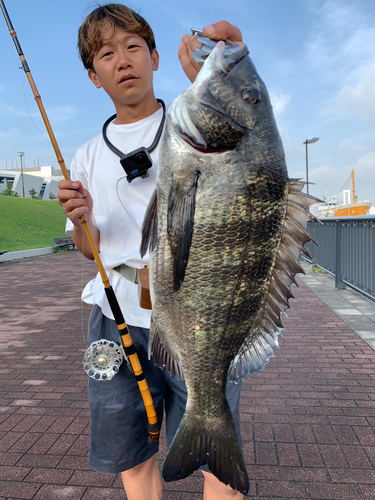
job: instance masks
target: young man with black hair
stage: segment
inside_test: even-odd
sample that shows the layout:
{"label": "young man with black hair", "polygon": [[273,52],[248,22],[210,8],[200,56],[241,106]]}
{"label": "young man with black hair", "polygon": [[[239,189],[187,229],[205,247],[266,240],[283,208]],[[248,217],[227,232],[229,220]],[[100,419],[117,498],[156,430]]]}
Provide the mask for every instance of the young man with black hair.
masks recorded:
{"label": "young man with black hair", "polygon": [[[125,179],[119,156],[110,149],[101,134],[78,149],[73,160],[71,173],[72,181],[60,181],[58,200],[68,218],[67,233],[72,235],[77,248],[89,259],[94,259],[79,218],[85,216],[122,310],[148,382],[160,423],[165,405],[167,440],[170,445],[183,414],[186,401],[186,388],[184,383],[176,380],[157,368],[148,360],[147,349],[151,312],[139,307],[137,291],[137,270],[148,264],[148,255],[141,259],[139,252],[141,237],[140,228],[151,196],[155,188],[158,158],[158,145],[150,154],[153,164],[147,178],[136,177],[130,184]],[[159,56],[151,28],[141,16],[122,4],[108,4],[97,8],[89,14],[79,30],[78,46],[81,58],[90,79],[97,88],[103,88],[114,103],[116,114],[114,121],[107,126],[108,141],[125,154],[152,144],[158,131],[163,115],[163,108],[154,95],[153,74],[158,68]],[[135,378],[123,362],[118,374],[110,381],[90,380],[88,390],[91,414],[89,463],[95,470],[106,473],[121,473],[128,500],[162,500],[162,484],[156,460],[157,447],[147,445],[146,414]],[[86,286],[82,296],[83,300],[94,305],[90,319],[88,344],[103,338],[118,343],[118,330],[107,302],[102,282],[99,275]],[[210,472],[202,471],[205,477],[204,500],[216,500],[228,498],[242,499],[243,495],[220,482]],[[183,70],[193,82],[200,68],[190,56],[198,44],[195,37],[183,35],[178,54]],[[205,28],[205,35],[215,40],[228,39],[241,42],[242,36],[238,28],[222,21]],[[239,407],[240,387],[228,383],[227,395],[239,432]],[[122,205],[116,194],[116,183],[121,191]]]}

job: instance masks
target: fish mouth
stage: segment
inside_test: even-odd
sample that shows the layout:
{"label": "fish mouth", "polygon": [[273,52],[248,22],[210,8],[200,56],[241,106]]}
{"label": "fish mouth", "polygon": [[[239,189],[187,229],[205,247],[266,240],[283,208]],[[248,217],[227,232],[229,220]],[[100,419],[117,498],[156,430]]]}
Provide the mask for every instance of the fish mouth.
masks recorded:
{"label": "fish mouth", "polygon": [[198,144],[190,137],[185,134],[181,133],[180,132],[180,136],[183,141],[190,146],[196,151],[203,154],[223,153],[224,152],[229,150],[227,149],[211,149],[208,147],[204,147],[200,144]]}
{"label": "fish mouth", "polygon": [[[226,147],[215,147],[211,146],[204,141],[203,142],[199,142],[193,137],[180,130],[178,130],[179,136],[184,143],[192,148],[195,152],[206,155],[207,154],[220,154],[231,151],[234,148]],[[203,138],[199,136],[198,140]]]}

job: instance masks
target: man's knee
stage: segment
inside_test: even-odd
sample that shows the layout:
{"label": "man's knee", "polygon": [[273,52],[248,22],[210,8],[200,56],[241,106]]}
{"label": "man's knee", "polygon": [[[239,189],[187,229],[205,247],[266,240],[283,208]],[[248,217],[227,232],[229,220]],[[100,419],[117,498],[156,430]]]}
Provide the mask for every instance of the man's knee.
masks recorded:
{"label": "man's knee", "polygon": [[151,471],[156,467],[157,467],[155,455],[149,459],[142,463],[126,471],[122,472],[122,477],[134,478],[138,476],[141,476]]}

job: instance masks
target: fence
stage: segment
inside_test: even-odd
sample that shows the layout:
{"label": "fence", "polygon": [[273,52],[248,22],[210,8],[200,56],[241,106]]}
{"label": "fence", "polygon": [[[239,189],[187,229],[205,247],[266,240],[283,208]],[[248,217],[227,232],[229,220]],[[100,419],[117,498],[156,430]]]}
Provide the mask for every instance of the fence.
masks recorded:
{"label": "fence", "polygon": [[375,216],[366,216],[364,217],[334,217],[320,219],[316,221],[309,221],[308,230],[319,246],[309,242],[306,246],[313,257],[313,263],[326,270],[335,276],[336,288],[343,289],[347,285],[366,295],[370,299],[375,300]]}

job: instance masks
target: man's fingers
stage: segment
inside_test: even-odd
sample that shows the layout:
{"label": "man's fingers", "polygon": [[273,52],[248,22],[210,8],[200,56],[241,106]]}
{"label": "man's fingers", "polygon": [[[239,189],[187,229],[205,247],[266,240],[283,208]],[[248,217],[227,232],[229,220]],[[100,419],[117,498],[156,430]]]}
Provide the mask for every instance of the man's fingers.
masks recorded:
{"label": "man's fingers", "polygon": [[78,181],[73,181],[64,179],[64,180],[59,181],[58,185],[59,189],[78,189],[83,185]]}
{"label": "man's fingers", "polygon": [[198,37],[189,37],[188,35],[184,35],[178,51],[178,56],[183,70],[192,83],[194,81],[199,71],[200,67],[192,58],[191,53],[200,45],[196,38]]}
{"label": "man's fingers", "polygon": [[[194,61],[192,54],[200,44],[197,40],[197,36],[184,35],[182,38],[182,42],[179,47],[178,56],[180,60],[183,70],[190,80],[193,83],[201,67],[202,66]],[[240,45],[244,45],[242,38],[242,34],[240,30],[237,26],[231,24],[226,21],[219,21],[219,22],[206,26],[203,30],[203,34],[207,37],[215,41],[224,40],[228,39]]]}
{"label": "man's fingers", "polygon": [[86,204],[86,202],[81,198],[74,198],[66,201],[64,204],[63,208],[66,215],[73,223],[76,222],[77,224],[77,219],[87,214],[90,208]]}
{"label": "man's fingers", "polygon": [[233,25],[226,21],[219,21],[219,22],[206,26],[203,30],[204,35],[216,41],[228,39],[236,43],[242,42],[242,34],[240,30],[237,26]]}

